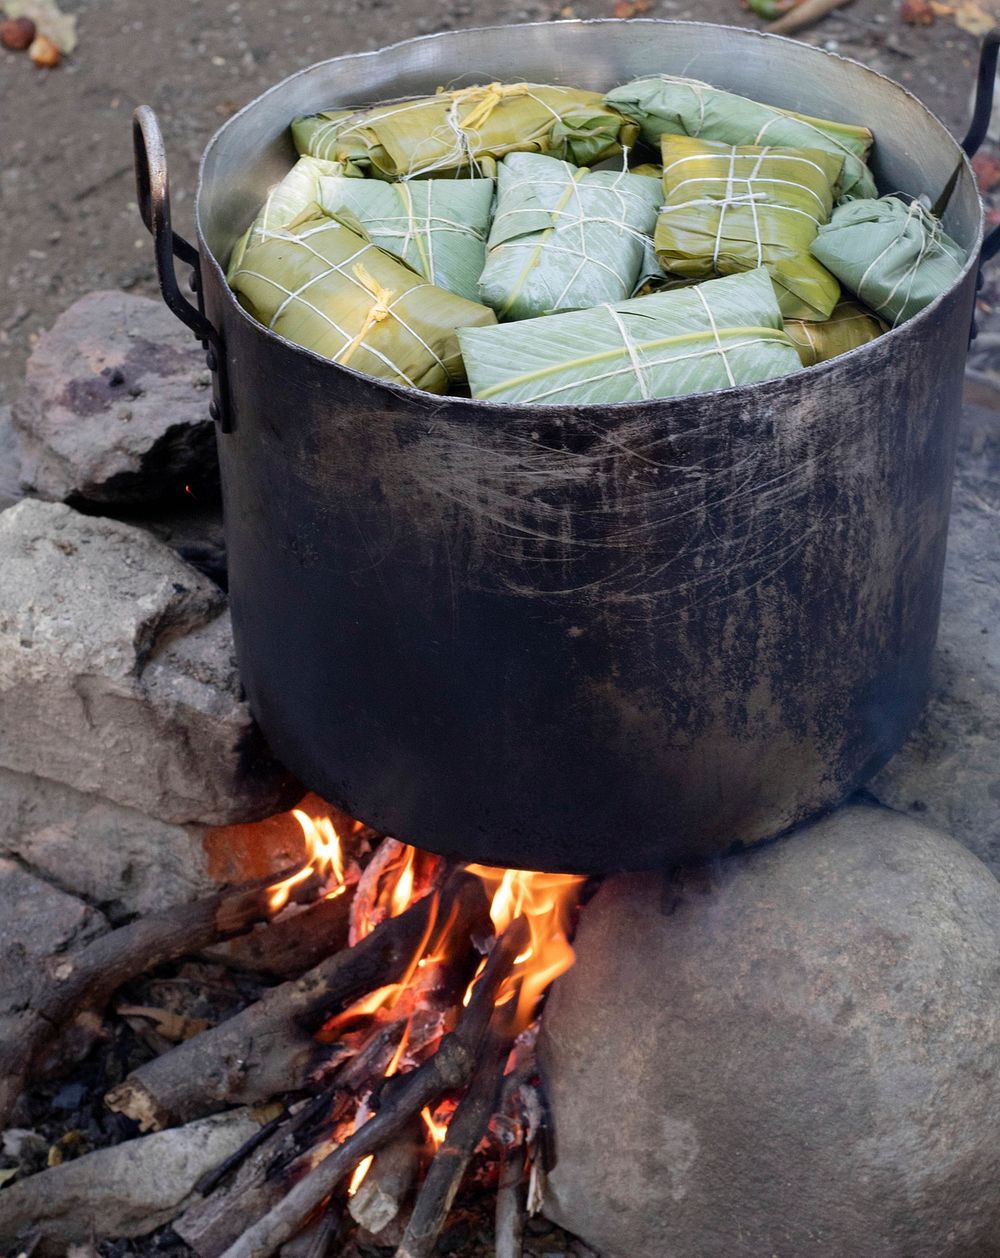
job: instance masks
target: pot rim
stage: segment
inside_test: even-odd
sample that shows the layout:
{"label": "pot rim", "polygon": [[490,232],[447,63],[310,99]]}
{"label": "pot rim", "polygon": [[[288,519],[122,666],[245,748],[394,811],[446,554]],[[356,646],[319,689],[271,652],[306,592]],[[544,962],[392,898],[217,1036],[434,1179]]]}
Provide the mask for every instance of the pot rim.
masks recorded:
{"label": "pot rim", "polygon": [[[857,362],[887,339],[916,330],[965,284],[972,269],[978,268],[985,227],[985,209],[969,157],[941,119],[906,86],[855,59],[781,35],[731,24],[682,19],[644,18],[624,19],[612,18],[569,19],[468,27],[411,37],[374,49],[326,58],[299,69],[263,91],[224,122],[211,136],[200,159],[195,198],[195,219],[199,257],[213,269],[230,316],[235,315],[256,332],[317,363],[345,372],[373,387],[412,402],[435,407],[450,405],[484,416],[501,410],[536,415],[556,410],[619,415],[624,416],[649,407],[651,401],[664,408],[693,396],[761,396],[761,392],[805,373],[823,373],[846,361]],[[979,204],[979,219],[976,236],[957,281],[918,313],[875,339],[826,361],[774,379],[671,397],[611,403],[546,403],[479,400],[395,384],[338,363],[288,339],[261,324],[243,308],[227,282],[224,267],[207,244],[202,225],[201,207],[208,159],[226,130],[268,97],[285,90],[291,82],[329,64],[378,56],[403,47],[465,35],[501,31],[507,32],[544,27],[626,26],[686,27],[728,31],[742,37],[806,48],[816,55],[849,65],[895,88],[924,114],[927,120],[954,149],[958,165],[972,182]]]}

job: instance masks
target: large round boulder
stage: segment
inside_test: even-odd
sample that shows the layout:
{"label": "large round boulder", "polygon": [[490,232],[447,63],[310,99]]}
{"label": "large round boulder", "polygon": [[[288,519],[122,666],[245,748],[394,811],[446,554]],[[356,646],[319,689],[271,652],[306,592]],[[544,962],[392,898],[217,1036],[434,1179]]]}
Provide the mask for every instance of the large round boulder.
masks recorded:
{"label": "large round boulder", "polygon": [[549,1181],[546,1213],[611,1258],[995,1258],[1000,1252],[1000,884],[978,859],[950,838],[887,810],[852,806],[782,841],[671,879],[639,874],[610,879],[584,912],[577,940],[577,964],[555,987],[544,1017],[541,1053],[554,1122],[557,1162]]}

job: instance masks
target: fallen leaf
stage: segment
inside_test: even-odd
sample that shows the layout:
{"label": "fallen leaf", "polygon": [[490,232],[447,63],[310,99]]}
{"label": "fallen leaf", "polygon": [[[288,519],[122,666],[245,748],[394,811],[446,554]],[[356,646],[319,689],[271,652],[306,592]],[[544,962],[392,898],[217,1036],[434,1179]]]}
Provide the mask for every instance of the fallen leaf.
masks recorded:
{"label": "fallen leaf", "polygon": [[936,15],[932,6],[928,0],[902,0],[899,9],[899,16],[905,22],[912,25],[931,25],[935,20]]}
{"label": "fallen leaf", "polygon": [[745,7],[757,15],[768,21],[773,21],[787,13],[797,6],[802,0],[743,0]]}
{"label": "fallen leaf", "polygon": [[9,18],[27,17],[35,22],[39,34],[51,40],[61,53],[68,54],[77,46],[76,17],[62,12],[54,0],[4,0],[3,8]]}
{"label": "fallen leaf", "polygon": [[614,16],[619,19],[629,19],[649,12],[652,6],[650,0],[617,0],[614,9]]}
{"label": "fallen leaf", "polygon": [[275,1101],[254,1107],[251,1111],[252,1118],[262,1126],[285,1113],[285,1106],[280,1102]]}
{"label": "fallen leaf", "polygon": [[954,5],[939,2],[939,0],[929,0],[929,6],[937,17],[942,17],[953,16],[955,12]]}
{"label": "fallen leaf", "polygon": [[208,1029],[213,1024],[205,1019],[187,1017],[158,1007],[122,1004],[116,1007],[116,1013],[125,1018],[141,1018],[154,1023],[157,1032],[165,1039],[178,1044]]}
{"label": "fallen leaf", "polygon": [[19,1173],[19,1168],[16,1167],[0,1169],[0,1187],[15,1179]]}
{"label": "fallen leaf", "polygon": [[954,21],[958,27],[970,34],[979,37],[990,31],[997,22],[997,14],[990,13],[972,0],[963,0],[955,6]]}
{"label": "fallen leaf", "polygon": [[1000,183],[1000,157],[990,152],[980,151],[972,159],[972,164],[980,191],[984,193],[994,190]]}

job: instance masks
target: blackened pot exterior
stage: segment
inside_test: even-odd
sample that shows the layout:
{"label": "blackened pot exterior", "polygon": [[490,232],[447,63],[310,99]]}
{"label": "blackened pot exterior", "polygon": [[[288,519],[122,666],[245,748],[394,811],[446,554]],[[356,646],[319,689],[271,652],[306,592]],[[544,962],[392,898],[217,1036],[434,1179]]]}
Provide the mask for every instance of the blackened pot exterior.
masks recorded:
{"label": "blackened pot exterior", "polygon": [[[809,112],[871,118],[879,136],[879,183],[937,194],[961,165],[946,225],[974,256],[980,243],[980,206],[961,150],[913,97],[866,69],[788,41],[692,23],[575,23],[452,33],[318,66],[278,86],[226,125],[206,154],[198,205],[205,307],[225,346],[232,431],[219,435],[233,613],[240,668],[252,707],[276,754],[311,787],[376,827],[448,855],[528,868],[593,871],[661,867],[768,837],[843,799],[897,749],[925,700],[938,617],[956,429],[975,283],[975,265],[930,309],[868,347],[780,381],[680,399],[601,408],[488,405],[388,387],[295,347],[256,325],[232,299],[218,263],[290,156],[283,131],[294,112],[487,78],[574,81],[601,88],[656,68],[689,74]],[[781,60],[782,90],[764,72]]]}

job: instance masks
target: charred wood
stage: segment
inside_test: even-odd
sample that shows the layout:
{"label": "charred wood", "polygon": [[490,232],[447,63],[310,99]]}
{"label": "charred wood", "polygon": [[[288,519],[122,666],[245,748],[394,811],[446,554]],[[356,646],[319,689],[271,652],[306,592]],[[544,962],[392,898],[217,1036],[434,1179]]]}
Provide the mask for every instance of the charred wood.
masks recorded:
{"label": "charred wood", "polygon": [[498,940],[455,1031],[444,1037],[437,1051],[410,1074],[400,1079],[398,1086],[379,1109],[354,1135],[344,1142],[295,1185],[275,1207],[251,1226],[226,1253],[225,1258],[267,1258],[296,1232],[362,1159],[374,1153],[401,1133],[425,1105],[437,1100],[443,1093],[463,1087],[473,1074],[480,1045],[490,1023],[496,994],[528,937],[525,919],[517,919]]}
{"label": "charred wood", "polygon": [[273,920],[234,940],[208,949],[202,954],[206,959],[239,969],[286,980],[295,979],[347,944],[352,898],[346,891],[331,898],[324,898],[300,909],[285,911]]}
{"label": "charred wood", "polygon": [[398,1216],[416,1181],[424,1141],[421,1124],[417,1121],[411,1123],[395,1138],[377,1152],[372,1164],[360,1186],[347,1203],[350,1216],[363,1228],[371,1234],[382,1233]]}
{"label": "charred wood", "polygon": [[448,1127],[447,1134],[429,1169],[419,1193],[396,1258],[428,1258],[435,1250],[436,1242],[473,1154],[487,1129],[500,1097],[504,1069],[514,1037],[509,1010],[505,1006],[496,1013],[477,1055],[477,1060],[467,1090],[458,1105]]}
{"label": "charred wood", "polygon": [[323,1064],[329,1050],[312,1038],[333,1012],[374,989],[401,978],[436,917],[455,910],[466,933],[489,912],[479,879],[459,873],[441,888],[380,925],[355,947],[336,953],[295,981],[282,984],[240,1013],[139,1068],[107,1095],[108,1106],[138,1121],[143,1130],[158,1129],[193,1119],[232,1103],[256,1104],[287,1092],[300,1090]]}
{"label": "charred wood", "polygon": [[[8,976],[0,994],[0,1128],[6,1123],[13,1105],[29,1079],[52,1073],[81,1059],[103,1032],[102,1014],[117,988],[148,970],[200,951],[214,942],[242,933],[270,915],[268,888],[275,882],[274,876],[243,887],[151,914],[97,938],[75,952],[49,957]],[[302,883],[295,890],[299,895],[316,894],[316,886]]]}

